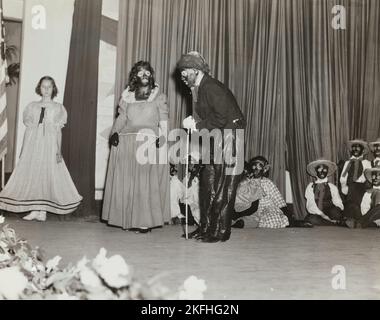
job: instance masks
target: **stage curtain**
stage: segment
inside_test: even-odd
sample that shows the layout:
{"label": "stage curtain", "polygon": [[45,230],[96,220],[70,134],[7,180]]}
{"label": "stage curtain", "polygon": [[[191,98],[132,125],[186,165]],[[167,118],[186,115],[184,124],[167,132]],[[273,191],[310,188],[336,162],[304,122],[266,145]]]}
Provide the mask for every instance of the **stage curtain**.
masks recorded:
{"label": "stage curtain", "polygon": [[368,141],[373,141],[380,137],[380,40],[380,1],[372,0],[364,0],[362,1],[350,1],[348,7],[347,18],[349,22],[347,24],[348,46],[348,96],[348,106],[351,132],[350,133],[350,138],[362,138]]}
{"label": "stage curtain", "polygon": [[83,203],[73,215],[80,216],[87,216],[95,213],[95,164],[97,100],[99,43],[100,37],[102,0],[76,0],[75,3],[68,68],[64,98],[64,104],[68,113],[68,122],[63,131],[63,137],[62,146],[64,159],[75,184],[79,192],[83,197]]}
{"label": "stage curtain", "polygon": [[[347,159],[349,155],[346,144],[349,139],[358,138],[371,141],[380,135],[380,98],[378,90],[380,77],[379,25],[380,21],[379,1],[343,1],[323,0],[319,1],[299,0],[286,1],[286,25],[285,34],[286,38],[287,100],[287,164],[290,172],[296,214],[301,218],[306,215],[304,194],[306,186],[313,179],[306,174],[306,167],[309,162],[319,158],[324,158],[336,162]],[[343,5],[346,10],[346,30],[335,30],[332,26],[332,7],[337,4]],[[338,173],[332,178],[332,182],[338,184]]]}
{"label": "stage curtain", "polygon": [[193,50],[199,51],[209,63],[211,68],[211,75],[224,83],[232,90],[248,121],[246,133],[246,158],[261,154],[268,158],[272,165],[271,176],[285,195],[285,134],[286,106],[283,95],[286,83],[284,64],[285,48],[283,29],[284,25],[284,7],[281,1],[211,0],[120,0],[120,9],[117,52],[117,70],[115,92],[115,106],[127,82],[128,74],[133,64],[139,60],[149,60],[156,71],[156,79],[162,90],[168,97],[170,112],[170,128],[181,127],[182,120],[191,112],[190,93],[180,81],[175,69],[177,62],[183,53]]}

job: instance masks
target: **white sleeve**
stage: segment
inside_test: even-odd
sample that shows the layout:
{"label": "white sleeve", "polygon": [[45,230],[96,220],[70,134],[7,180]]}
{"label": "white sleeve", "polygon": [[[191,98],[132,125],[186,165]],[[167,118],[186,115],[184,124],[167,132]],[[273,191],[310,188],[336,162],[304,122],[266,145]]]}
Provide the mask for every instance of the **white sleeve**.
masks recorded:
{"label": "white sleeve", "polygon": [[348,194],[348,190],[347,181],[348,174],[343,177],[343,171],[344,173],[349,163],[349,161],[346,161],[343,168],[340,179],[341,186],[342,192],[345,196],[346,195]]}
{"label": "white sleeve", "polygon": [[370,161],[368,160],[363,160],[362,163],[363,167],[363,171],[362,175],[358,178],[357,182],[363,183],[367,181],[366,180],[364,173],[365,170],[371,168],[372,166]]}
{"label": "white sleeve", "polygon": [[370,210],[371,204],[371,193],[367,192],[366,192],[363,197],[362,199],[361,206],[361,211],[362,215],[364,215]]}
{"label": "white sleeve", "polygon": [[314,214],[324,216],[323,212],[320,210],[315,202],[315,198],[313,189],[313,185],[311,182],[307,187],[305,193],[306,203],[306,207],[307,211],[311,214]]}
{"label": "white sleeve", "polygon": [[330,191],[331,191],[332,201],[335,206],[341,208],[339,209],[344,210],[344,206],[341,198],[337,187],[331,183],[329,183]]}

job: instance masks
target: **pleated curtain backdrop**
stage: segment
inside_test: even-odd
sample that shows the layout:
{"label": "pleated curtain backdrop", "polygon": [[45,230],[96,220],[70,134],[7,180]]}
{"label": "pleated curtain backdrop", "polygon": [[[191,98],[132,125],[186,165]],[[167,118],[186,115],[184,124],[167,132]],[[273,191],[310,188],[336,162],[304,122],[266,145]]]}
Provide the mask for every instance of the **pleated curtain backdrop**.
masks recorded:
{"label": "pleated curtain backdrop", "polygon": [[170,112],[170,128],[181,127],[182,120],[189,114],[190,92],[180,82],[175,69],[177,62],[183,53],[193,50],[200,51],[210,65],[212,75],[224,83],[232,90],[248,120],[246,140],[247,158],[260,154],[267,156],[272,165],[271,174],[282,192],[285,193],[285,133],[286,107],[283,94],[285,83],[284,57],[285,41],[281,28],[284,23],[284,8],[279,1],[211,0],[119,0],[120,9],[117,54],[116,97],[115,106],[126,85],[128,74],[133,64],[139,60],[149,60],[156,71],[156,78],[163,91],[168,97]]}
{"label": "pleated curtain backdrop", "polygon": [[[337,162],[348,158],[347,141],[354,138],[361,138],[368,141],[373,141],[380,136],[380,97],[378,92],[380,77],[380,40],[379,36],[380,16],[380,3],[375,0],[358,1],[354,0],[338,1],[332,0],[310,1],[293,0],[286,3],[286,39],[287,100],[287,143],[288,147],[287,164],[290,174],[295,202],[296,212],[300,217],[305,216],[305,205],[304,192],[307,185],[312,179],[306,173],[305,169],[308,162],[318,158],[324,158]],[[346,11],[346,30],[335,30],[331,23],[333,17],[332,8],[336,5],[343,5]],[[337,174],[332,178],[333,182],[338,183]]]}
{"label": "pleated curtain backdrop", "polygon": [[65,161],[78,191],[83,197],[83,203],[73,215],[78,216],[89,216],[96,213],[95,196],[95,163],[96,141],[96,131],[98,88],[98,66],[102,0],[76,0],[75,2],[68,68],[64,98],[64,104],[68,113],[68,121],[63,133],[62,150]]}

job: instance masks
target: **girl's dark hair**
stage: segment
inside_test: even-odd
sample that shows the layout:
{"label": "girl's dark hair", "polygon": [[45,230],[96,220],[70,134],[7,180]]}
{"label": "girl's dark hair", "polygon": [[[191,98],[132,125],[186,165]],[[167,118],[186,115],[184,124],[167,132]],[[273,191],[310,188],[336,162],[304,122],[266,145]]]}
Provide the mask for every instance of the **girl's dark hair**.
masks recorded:
{"label": "girl's dark hair", "polygon": [[[249,160],[249,172],[252,172],[252,168],[253,164],[255,161],[259,161],[263,162],[265,166],[269,165],[269,161],[263,156],[255,156],[255,157]],[[267,170],[264,174],[263,176],[265,177],[269,177],[269,170]]]}
{"label": "girl's dark hair", "polygon": [[255,161],[260,161],[264,163],[264,165],[270,164],[269,163],[269,162],[265,157],[261,156],[255,156],[255,157],[249,160],[249,167],[253,167],[252,166]]}
{"label": "girl's dark hair", "polygon": [[152,67],[149,62],[145,61],[138,61],[132,68],[129,77],[128,85],[129,87],[129,91],[135,91],[138,82],[138,78],[137,75],[139,71],[139,69],[143,68],[147,70],[151,73],[151,77],[149,79],[149,85],[152,89],[156,87],[154,76],[154,71]]}
{"label": "girl's dark hair", "polygon": [[42,82],[45,80],[47,80],[51,81],[52,85],[53,85],[53,89],[51,97],[52,99],[57,96],[58,92],[58,89],[56,85],[55,81],[52,77],[48,76],[43,76],[39,81],[35,90],[36,93],[40,96],[42,96],[41,89]]}

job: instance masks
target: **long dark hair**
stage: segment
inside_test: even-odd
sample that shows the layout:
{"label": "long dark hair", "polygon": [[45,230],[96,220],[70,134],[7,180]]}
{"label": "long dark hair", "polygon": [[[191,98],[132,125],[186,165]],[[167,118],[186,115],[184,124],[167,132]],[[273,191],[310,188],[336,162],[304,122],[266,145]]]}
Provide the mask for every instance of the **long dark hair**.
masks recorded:
{"label": "long dark hair", "polygon": [[138,61],[132,68],[129,77],[128,85],[126,86],[129,86],[129,91],[135,91],[137,86],[138,80],[137,74],[138,74],[140,68],[143,68],[147,70],[151,73],[151,77],[149,79],[149,85],[152,89],[156,87],[154,76],[154,71],[152,67],[149,62],[145,61]]}

